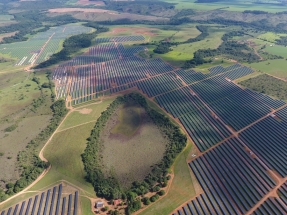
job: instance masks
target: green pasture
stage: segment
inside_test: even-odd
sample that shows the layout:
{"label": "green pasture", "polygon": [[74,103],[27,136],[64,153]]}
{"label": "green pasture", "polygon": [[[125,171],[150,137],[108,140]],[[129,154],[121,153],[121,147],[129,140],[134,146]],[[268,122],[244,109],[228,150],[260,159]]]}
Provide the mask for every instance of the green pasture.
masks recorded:
{"label": "green pasture", "polygon": [[[114,99],[112,97],[111,99],[107,99],[93,104],[94,103],[84,106],[86,107],[81,107],[77,108],[72,112],[69,115],[60,127],[59,130],[59,131],[75,126],[92,121],[96,121],[97,119],[100,115],[109,105]],[[86,114],[81,113],[85,110],[90,111],[90,113]]]}
{"label": "green pasture", "polygon": [[9,21],[15,18],[13,17],[15,16],[9,15],[0,15],[0,23],[3,22]]}
{"label": "green pasture", "polygon": [[85,180],[85,174],[84,167],[82,162],[81,155],[86,147],[86,143],[91,131],[95,123],[91,122],[80,126],[56,133],[45,149],[44,153],[44,157],[52,164],[52,168],[49,172],[39,183],[44,182],[43,185],[47,183],[48,180],[51,184],[55,180],[64,179],[77,186],[81,188],[91,194],[94,194],[92,185]]}
{"label": "green pasture", "polygon": [[81,210],[83,215],[94,215],[94,214],[91,210],[91,203],[90,199],[84,197],[80,197],[80,204]]}
{"label": "green pasture", "polygon": [[281,56],[285,58],[287,58],[287,47],[278,45],[273,45],[275,46],[265,46],[267,47],[263,50],[271,54]]}
{"label": "green pasture", "polygon": [[263,72],[282,78],[287,78],[287,69],[286,71],[287,65],[287,61],[284,59],[275,59],[277,60],[272,60],[264,61],[257,63],[247,64],[247,66],[250,66],[258,71]]}
{"label": "green pasture", "polygon": [[257,38],[263,40],[267,40],[268,42],[275,43],[276,39],[280,39],[280,36],[287,36],[283,34],[279,34],[271,32],[267,32],[265,33],[260,35],[259,34]]}
{"label": "green pasture", "polygon": [[[195,52],[200,49],[209,49],[207,48],[213,49],[217,48],[222,42],[221,38],[226,31],[224,31],[221,29],[211,29],[210,31],[210,35],[205,39],[197,42],[184,44],[181,44],[177,46],[172,46],[172,51],[169,52],[165,54],[154,54],[155,57],[159,57],[175,66],[182,66],[185,61],[193,58],[194,51]],[[149,53],[153,53],[151,49]]]}
{"label": "green pasture", "polygon": [[179,154],[174,163],[173,168],[174,174],[174,178],[170,187],[169,191],[165,197],[150,206],[139,214],[142,215],[149,215],[151,214],[156,215],[169,214],[183,203],[194,197],[196,193],[191,175],[191,171],[186,161],[187,158],[192,148],[192,145],[189,141],[188,144],[184,151]]}
{"label": "green pasture", "polygon": [[232,11],[256,10],[260,10],[269,12],[274,13],[284,11],[286,11],[286,8],[281,6],[280,4],[259,4],[252,0],[248,0],[244,1],[240,0],[232,0],[234,1],[223,0],[218,2],[210,3],[196,3],[195,4],[196,0],[192,0],[188,1],[184,0],[175,0],[177,1],[171,0],[163,0],[166,2],[173,3],[177,3],[176,5],[176,9],[190,9],[203,10],[207,10],[222,9]]}

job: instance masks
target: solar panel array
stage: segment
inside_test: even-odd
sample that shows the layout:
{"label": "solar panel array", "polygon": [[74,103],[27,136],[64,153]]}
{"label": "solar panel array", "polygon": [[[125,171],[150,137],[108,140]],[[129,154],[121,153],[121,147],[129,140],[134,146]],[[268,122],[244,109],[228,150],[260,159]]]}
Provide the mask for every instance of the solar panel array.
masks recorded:
{"label": "solar panel array", "polygon": [[78,206],[79,202],[79,195],[77,191],[68,195],[68,197],[66,193],[63,193],[63,185],[61,184],[48,190],[28,199],[9,208],[4,210],[0,214],[3,215],[42,215],[65,215],[63,214],[71,215],[75,215],[80,214]]}

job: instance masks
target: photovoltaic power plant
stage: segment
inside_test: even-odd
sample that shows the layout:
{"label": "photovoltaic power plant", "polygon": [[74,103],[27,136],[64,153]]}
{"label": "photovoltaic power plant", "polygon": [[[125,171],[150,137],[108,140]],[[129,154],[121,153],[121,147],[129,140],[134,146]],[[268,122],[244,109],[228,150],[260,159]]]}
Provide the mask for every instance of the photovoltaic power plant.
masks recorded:
{"label": "photovoltaic power plant", "polygon": [[[101,38],[98,45],[91,48],[86,54],[76,57],[70,61],[62,64],[54,71],[53,76],[55,83],[57,99],[65,99],[68,105],[75,105],[98,97],[120,92],[129,89],[138,90],[155,101],[171,116],[180,122],[200,153],[191,160],[189,166],[200,184],[204,192],[196,196],[183,206],[177,209],[173,214],[178,215],[201,214],[205,215],[214,214],[245,214],[256,208],[252,214],[286,214],[286,186],[281,179],[287,176],[287,105],[284,101],[278,100],[242,87],[235,82],[235,80],[255,72],[248,67],[240,64],[234,64],[228,67],[216,66],[209,69],[209,73],[204,74],[193,70],[186,71],[174,68],[160,59],[144,59],[137,56],[137,52],[146,51],[144,46],[125,46],[118,42],[127,40],[105,39]],[[260,207],[256,205],[275,188],[280,187],[277,191],[278,197],[267,198]]]}
{"label": "photovoltaic power plant", "polygon": [[1,215],[59,215],[80,215],[78,206],[79,202],[79,196],[78,191],[69,194],[63,193],[63,185],[61,184],[48,190],[28,199],[9,208],[0,212]]}

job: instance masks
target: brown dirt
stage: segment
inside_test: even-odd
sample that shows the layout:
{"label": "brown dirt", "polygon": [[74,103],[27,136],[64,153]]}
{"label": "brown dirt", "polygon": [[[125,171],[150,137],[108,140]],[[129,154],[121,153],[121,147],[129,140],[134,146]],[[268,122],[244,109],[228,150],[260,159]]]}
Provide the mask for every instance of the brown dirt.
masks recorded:
{"label": "brown dirt", "polygon": [[[112,11],[100,9],[90,8],[56,8],[54,9],[49,9],[48,11],[51,13],[61,13],[76,12],[80,12],[97,13],[105,13],[110,12],[110,15]],[[116,11],[115,13],[117,13]]]}
{"label": "brown dirt", "polygon": [[92,110],[93,109],[84,108],[82,109],[81,110],[80,108],[79,113],[84,114],[90,114]]}
{"label": "brown dirt", "polygon": [[2,34],[0,36],[0,42],[2,42],[3,38],[8,37],[14,36],[17,32],[18,34],[18,31],[13,32],[4,34]]}
{"label": "brown dirt", "polygon": [[132,31],[133,34],[145,35],[152,36],[156,36],[157,34],[151,32],[152,30],[156,30],[157,29],[147,28],[115,28],[109,33],[114,34],[118,34],[123,32]]}
{"label": "brown dirt", "polygon": [[77,4],[82,5],[94,5],[99,6],[103,6],[106,4],[102,1],[96,1],[82,0],[78,0]]}

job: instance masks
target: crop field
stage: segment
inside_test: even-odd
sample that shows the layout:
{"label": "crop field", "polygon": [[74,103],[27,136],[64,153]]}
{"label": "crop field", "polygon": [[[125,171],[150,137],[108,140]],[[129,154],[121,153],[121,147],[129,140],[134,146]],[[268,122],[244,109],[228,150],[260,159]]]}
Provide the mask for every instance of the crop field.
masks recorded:
{"label": "crop field", "polygon": [[105,167],[106,174],[114,173],[121,184],[125,187],[129,187],[133,181],[142,181],[151,170],[153,165],[159,162],[162,158],[164,154],[167,140],[163,137],[160,131],[148,116],[144,108],[131,103],[128,103],[123,106],[118,108],[110,118],[106,125],[106,126],[101,135],[103,149],[101,153],[103,158],[102,162]]}
{"label": "crop field", "polygon": [[53,54],[59,50],[60,46],[60,42],[69,36],[77,34],[86,33],[92,30],[90,28],[79,25],[70,25],[54,27],[45,32],[40,33],[34,36],[27,41],[14,43],[10,44],[0,44],[0,53],[3,54],[8,55],[12,58],[17,59],[16,66],[29,65],[34,64],[38,64],[46,60]]}
{"label": "crop field", "polygon": [[1,211],[1,215],[9,215],[11,214],[16,215],[29,214],[33,215],[40,214],[49,214],[53,215],[66,214],[71,214],[75,215],[80,214],[79,199],[79,195],[78,191],[73,192],[69,192],[61,183],[59,186],[55,186],[52,188],[38,194],[24,201],[9,208],[5,209]]}

